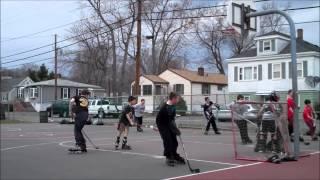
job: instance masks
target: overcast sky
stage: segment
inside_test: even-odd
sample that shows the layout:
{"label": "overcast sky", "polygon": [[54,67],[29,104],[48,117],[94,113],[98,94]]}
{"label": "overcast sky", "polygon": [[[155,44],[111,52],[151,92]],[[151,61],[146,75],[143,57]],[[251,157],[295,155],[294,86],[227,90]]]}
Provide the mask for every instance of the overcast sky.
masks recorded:
{"label": "overcast sky", "polygon": [[[62,40],[67,36],[70,25],[48,31],[24,38],[20,36],[27,36],[33,33],[53,28],[59,26],[67,24],[85,17],[86,15],[79,10],[80,6],[78,0],[64,0],[54,1],[36,0],[32,1],[26,0],[1,0],[1,57],[2,57],[49,44],[54,42],[54,34],[58,34],[58,40]],[[310,23],[308,24],[297,24],[295,28],[304,28],[304,39],[315,44],[319,45],[319,23]],[[294,11],[290,12],[295,22],[314,21],[319,21],[319,8],[317,9],[313,9]],[[319,0],[290,0],[291,8],[313,6],[319,6]],[[21,58],[45,51],[52,50],[52,47],[47,47],[37,51],[8,58],[2,59],[2,64],[4,62]],[[4,64],[3,67],[10,67],[23,62],[38,60],[54,56],[53,52],[52,54],[47,54],[11,64]],[[194,4],[197,6],[205,5],[215,2],[212,0],[194,0]],[[278,0],[279,4],[285,4],[287,0]],[[46,64],[50,67],[52,67],[52,61],[47,61]],[[262,3],[257,3],[257,8],[258,10]]]}

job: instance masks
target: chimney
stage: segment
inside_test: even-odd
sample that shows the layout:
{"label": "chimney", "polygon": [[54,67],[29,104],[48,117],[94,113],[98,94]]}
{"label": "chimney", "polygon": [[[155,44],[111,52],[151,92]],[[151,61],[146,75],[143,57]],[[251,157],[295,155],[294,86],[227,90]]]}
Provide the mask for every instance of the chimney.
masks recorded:
{"label": "chimney", "polygon": [[297,39],[302,41],[303,39],[303,29],[297,29]]}
{"label": "chimney", "polygon": [[198,75],[203,76],[204,76],[204,68],[202,67],[198,67]]}

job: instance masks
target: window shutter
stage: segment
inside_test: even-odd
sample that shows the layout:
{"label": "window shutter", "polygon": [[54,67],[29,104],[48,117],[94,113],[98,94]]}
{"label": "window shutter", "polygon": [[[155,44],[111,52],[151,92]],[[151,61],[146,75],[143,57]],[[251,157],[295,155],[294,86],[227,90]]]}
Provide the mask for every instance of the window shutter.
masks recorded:
{"label": "window shutter", "polygon": [[181,93],[183,96],[184,92],[184,85],[183,84],[181,85],[182,87]]}
{"label": "window shutter", "polygon": [[63,98],[63,88],[61,86],[61,96],[60,96],[62,100]]}
{"label": "window shutter", "polygon": [[268,65],[268,79],[272,79],[272,65],[270,62]]}
{"label": "window shutter", "polygon": [[293,63],[289,62],[289,78],[292,78],[292,64]]}
{"label": "window shutter", "polygon": [[234,68],[234,81],[237,82],[238,80],[238,68],[236,65]]}
{"label": "window shutter", "polygon": [[258,65],[258,80],[262,80],[262,65]]}
{"label": "window shutter", "polygon": [[262,52],[263,50],[263,41],[261,39],[259,42],[259,52]]}
{"label": "window shutter", "polygon": [[274,51],[275,51],[275,39],[272,39],[271,42],[271,50]]}
{"label": "window shutter", "polygon": [[308,75],[308,65],[307,61],[303,61],[303,77],[309,76]]}
{"label": "window shutter", "polygon": [[70,91],[71,91],[69,87],[68,89],[68,98],[70,98]]}
{"label": "window shutter", "polygon": [[282,79],[286,79],[286,63],[284,62],[281,63],[282,75],[281,74],[282,78]]}

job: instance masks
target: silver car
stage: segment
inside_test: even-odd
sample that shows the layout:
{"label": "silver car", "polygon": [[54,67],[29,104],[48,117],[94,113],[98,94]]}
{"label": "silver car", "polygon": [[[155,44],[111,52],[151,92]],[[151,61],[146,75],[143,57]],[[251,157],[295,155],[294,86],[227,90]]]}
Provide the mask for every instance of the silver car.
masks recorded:
{"label": "silver car", "polygon": [[[230,121],[232,120],[231,105],[231,104],[227,105],[221,105],[219,111],[215,106],[213,110],[214,111],[212,111],[219,121]],[[246,104],[248,108],[247,113],[246,111],[243,115],[243,117],[251,121],[256,121],[257,119],[257,115],[260,108],[260,107],[254,104]]]}

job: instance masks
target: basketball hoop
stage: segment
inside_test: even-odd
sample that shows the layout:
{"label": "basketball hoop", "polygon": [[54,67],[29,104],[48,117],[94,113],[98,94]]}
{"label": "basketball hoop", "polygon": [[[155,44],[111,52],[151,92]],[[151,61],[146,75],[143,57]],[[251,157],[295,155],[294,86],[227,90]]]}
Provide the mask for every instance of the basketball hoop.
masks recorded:
{"label": "basketball hoop", "polygon": [[319,82],[320,84],[320,77],[314,76],[308,76],[306,77],[305,78],[305,83],[309,86],[313,88],[315,88],[316,87]]}

